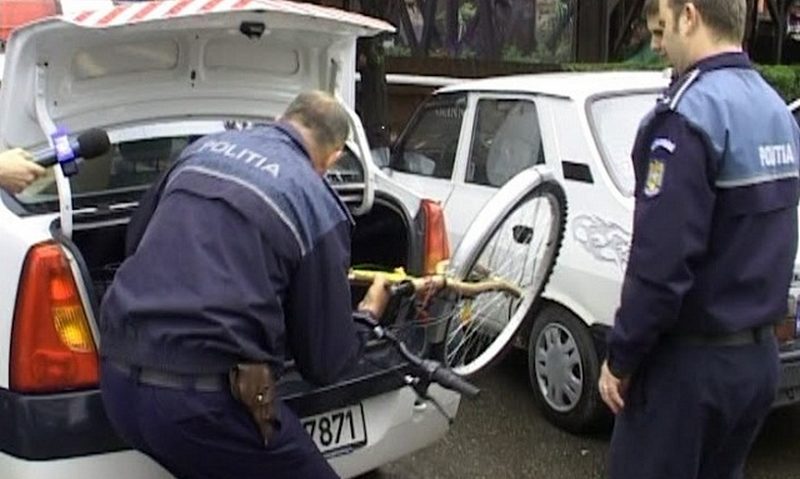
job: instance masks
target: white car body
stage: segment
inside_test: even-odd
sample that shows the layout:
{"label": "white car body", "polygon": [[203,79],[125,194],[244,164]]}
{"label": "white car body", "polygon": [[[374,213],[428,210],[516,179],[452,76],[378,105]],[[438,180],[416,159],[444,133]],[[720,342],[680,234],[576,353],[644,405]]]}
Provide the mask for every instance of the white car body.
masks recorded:
{"label": "white car body", "polygon": [[[575,404],[545,404],[545,411],[555,423],[570,430],[584,430],[597,416],[599,401],[584,400],[582,391],[596,391],[597,359],[586,356],[602,355],[605,331],[611,326],[618,307],[632,233],[634,177],[630,153],[638,125],[670,81],[667,72],[635,72],[554,73],[491,78],[455,83],[440,89],[418,109],[394,145],[388,171],[392,178],[418,192],[424,192],[442,201],[451,242],[458,246],[476,215],[510,178],[538,164],[550,171],[566,196],[567,219],[562,242],[551,276],[541,296],[540,305],[555,305],[568,316],[577,317],[585,333],[560,322],[557,331],[594,338],[595,346],[589,346],[576,365],[582,371],[573,378],[582,384],[574,390]],[[800,401],[800,350],[783,350],[784,380],[777,404]],[[543,384],[536,385],[533,352],[529,351],[531,380],[540,403],[546,402]],[[800,283],[792,286],[789,314],[794,314]],[[530,328],[517,335],[517,344],[526,347],[537,339],[524,336]],[[488,125],[498,117],[495,132],[487,137],[481,121]],[[532,312],[532,331],[536,329],[542,310]],[[578,403],[588,402],[586,414],[577,414]]]}
{"label": "white car body", "polygon": [[[335,92],[351,110],[354,102],[356,38],[393,29],[384,22],[337,10],[283,1],[198,0],[127,4],[93,12],[75,11],[61,17],[46,19],[15,31],[7,47],[4,82],[0,95],[0,143],[5,147],[44,148],[57,125],[76,132],[95,127],[107,129],[113,144],[172,135],[195,135],[223,129],[222,118],[253,122],[274,120],[298,92],[314,88]],[[16,197],[3,192],[0,200],[0,363],[0,395],[10,407],[0,414],[0,475],[5,479],[68,477],[133,479],[170,478],[169,474],[149,458],[114,441],[106,425],[97,429],[99,396],[97,389],[60,391],[31,395],[11,390],[12,338],[17,298],[27,253],[39,243],[53,240],[55,229],[67,237],[86,231],[93,214],[130,211],[136,201],[98,205],[71,194],[109,173],[88,162],[82,164],[86,178],[79,175],[69,181],[57,170],[53,181]],[[337,407],[361,407],[365,421],[363,443],[331,452],[328,459],[339,474],[347,478],[366,472],[430,444],[445,434],[450,424],[430,402],[418,399],[396,370],[375,378],[391,384],[351,404],[340,398]],[[391,210],[409,223],[420,220],[422,199],[386,176],[372,164],[363,129],[353,113],[351,146],[361,163],[362,179],[356,184],[332,181],[358,218]],[[94,329],[95,316],[79,261],[65,248],[88,317]],[[456,416],[460,395],[433,385],[430,391],[452,418]],[[336,385],[320,390],[307,389],[298,379],[288,398],[323,400]],[[421,269],[421,244],[411,236],[405,242],[413,271]],[[52,200],[57,206],[33,208],[25,201],[35,198]],[[328,411],[317,407],[313,415]],[[127,223],[124,218],[108,225]]]}
{"label": "white car body", "polygon": [[[463,82],[437,90],[436,95],[464,93],[467,99],[452,178],[436,178],[392,169],[388,170],[394,179],[418,192],[423,192],[443,202],[451,243],[458,245],[475,217],[500,187],[470,183],[466,178],[478,101],[482,99],[511,99],[535,103],[544,148],[545,164],[552,170],[568,194],[569,222],[557,263],[543,296],[563,304],[578,314],[589,325],[597,323],[610,324],[618,302],[632,222],[633,198],[621,191],[608,171],[593,138],[592,128],[584,106],[594,97],[629,91],[650,93],[653,98],[669,83],[659,72],[635,73],[570,74],[543,74]],[[594,234],[584,242],[577,239],[582,236],[576,220],[587,217],[597,218],[619,235],[619,251],[602,251],[598,248],[600,237]],[[589,165],[595,183],[564,181],[562,161],[578,162]],[[632,140],[639,121],[647,110],[631,112],[629,124],[619,126],[621,131]]]}

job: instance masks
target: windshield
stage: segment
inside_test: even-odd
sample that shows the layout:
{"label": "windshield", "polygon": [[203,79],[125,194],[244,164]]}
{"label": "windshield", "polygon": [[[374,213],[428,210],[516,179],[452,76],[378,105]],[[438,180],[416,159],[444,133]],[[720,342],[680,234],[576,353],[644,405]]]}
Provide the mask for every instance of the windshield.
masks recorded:
{"label": "windshield", "polygon": [[[164,171],[179,157],[184,148],[192,142],[205,135],[231,129],[246,129],[265,124],[234,120],[214,121],[183,121],[122,128],[108,131],[113,146],[107,154],[79,164],[79,173],[71,178],[71,188],[75,206],[79,208],[95,207],[113,197],[115,201],[135,200]],[[17,201],[31,212],[56,211],[58,199],[53,169],[49,168],[46,175],[16,196]],[[364,171],[358,158],[348,147],[338,162],[328,173],[328,177],[334,185],[360,183],[364,182]]]}
{"label": "windshield", "polygon": [[413,123],[406,132],[400,143],[393,151],[390,167],[398,171],[438,178],[450,178],[453,171],[463,118],[466,107],[466,96],[462,94],[444,94],[433,97],[424,104],[413,118]]}
{"label": "windshield", "polygon": [[640,123],[648,112],[654,108],[658,95],[655,91],[647,93],[630,93],[617,96],[599,98],[591,101],[588,111],[594,135],[607,170],[620,191],[624,196],[632,196],[635,188],[635,180],[631,154],[636,134]]}

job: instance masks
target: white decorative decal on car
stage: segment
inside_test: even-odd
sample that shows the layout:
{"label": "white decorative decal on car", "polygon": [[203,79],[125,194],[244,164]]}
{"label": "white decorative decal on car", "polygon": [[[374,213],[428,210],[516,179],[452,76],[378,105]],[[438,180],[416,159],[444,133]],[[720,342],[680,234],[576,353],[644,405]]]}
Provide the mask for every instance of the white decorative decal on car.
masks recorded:
{"label": "white decorative decal on car", "polygon": [[582,215],[575,218],[572,223],[572,232],[574,239],[598,260],[616,263],[623,272],[627,264],[632,234],[617,224],[592,215]]}

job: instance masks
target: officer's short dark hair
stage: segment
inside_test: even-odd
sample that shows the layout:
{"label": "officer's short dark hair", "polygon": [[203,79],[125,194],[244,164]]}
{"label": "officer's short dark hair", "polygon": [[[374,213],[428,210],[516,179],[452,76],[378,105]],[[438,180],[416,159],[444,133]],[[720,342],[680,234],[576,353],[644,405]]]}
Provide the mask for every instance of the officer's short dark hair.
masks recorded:
{"label": "officer's short dark hair", "polygon": [[720,38],[738,43],[743,42],[746,21],[747,9],[747,0],[668,0],[673,11],[673,15],[678,16],[685,5],[691,3],[696,7],[706,24],[717,33]]}
{"label": "officer's short dark hair", "polygon": [[347,112],[335,97],[324,91],[315,90],[301,93],[293,100],[283,115],[283,119],[295,121],[309,129],[318,147],[329,151],[342,148],[349,134],[349,121]]}
{"label": "officer's short dark hair", "polygon": [[643,8],[643,12],[646,18],[654,17],[659,15],[659,0],[646,0]]}

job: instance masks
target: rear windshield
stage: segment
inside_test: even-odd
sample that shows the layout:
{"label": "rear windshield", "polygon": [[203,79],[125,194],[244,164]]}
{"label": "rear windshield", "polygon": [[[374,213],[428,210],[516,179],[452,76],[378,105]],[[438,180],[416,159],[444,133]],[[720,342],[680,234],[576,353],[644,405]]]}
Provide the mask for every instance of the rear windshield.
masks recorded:
{"label": "rear windshield", "polygon": [[621,95],[594,99],[589,104],[588,111],[593,133],[607,170],[620,191],[626,196],[633,196],[635,181],[631,153],[638,127],[648,112],[655,107],[658,93],[629,93]]}
{"label": "rear windshield", "polygon": [[[260,124],[237,121],[196,121],[132,127],[109,131],[112,147],[107,155],[79,163],[79,173],[71,178],[72,195],[75,209],[96,207],[113,202],[135,201],[152,182],[175,161],[189,144],[205,135],[229,129],[251,128]],[[49,168],[46,175],[16,196],[17,202],[30,212],[56,211],[58,207],[58,197],[53,170]],[[348,151],[328,174],[334,184],[363,182],[363,169],[357,157]]]}

